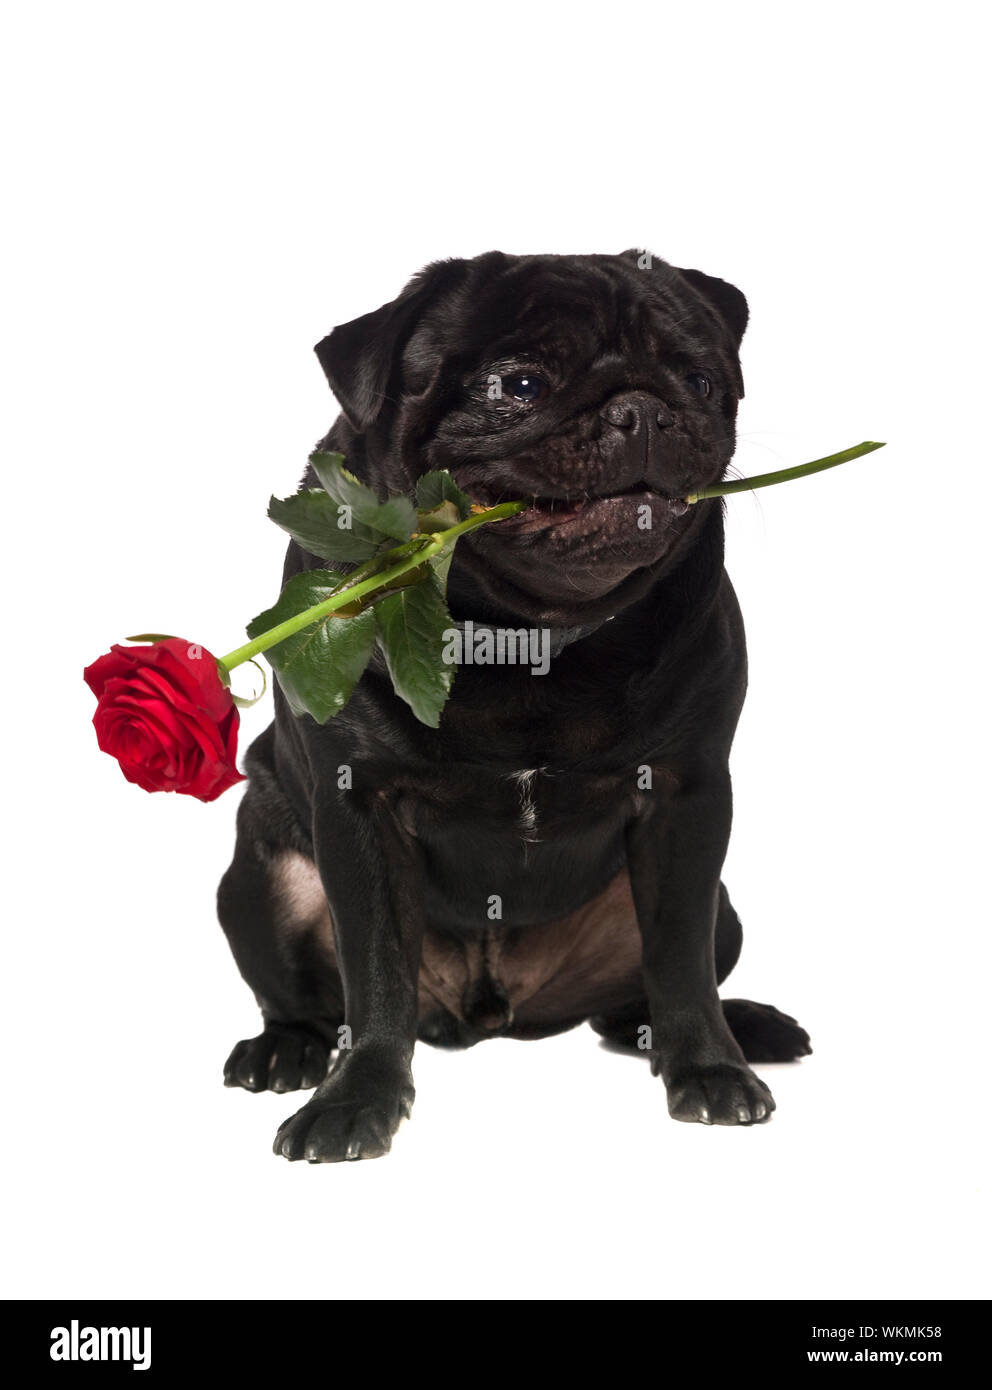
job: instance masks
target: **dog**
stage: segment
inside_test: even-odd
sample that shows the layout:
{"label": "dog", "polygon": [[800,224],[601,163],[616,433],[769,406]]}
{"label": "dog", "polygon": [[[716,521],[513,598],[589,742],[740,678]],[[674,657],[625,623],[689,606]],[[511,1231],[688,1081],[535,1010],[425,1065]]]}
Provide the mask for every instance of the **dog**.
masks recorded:
{"label": "dog", "polygon": [[[349,469],[381,495],[413,492],[419,474],[444,468],[477,504],[527,499],[527,510],[461,538],[448,578],[448,604],[460,631],[540,630],[550,641],[547,669],[479,661],[459,666],[438,729],[426,727],[394,692],[379,652],[344,710],[324,725],[293,715],[276,683],[274,723],[249,747],[234,859],[218,890],[219,916],[239,968],[262,1010],[263,1032],[234,1046],[224,1081],[251,1091],[317,1089],[276,1134],[276,1154],[327,1163],[383,1155],[415,1099],[411,1063],[416,1041],[461,1048],[492,1037],[539,1039],[587,1022],[611,1043],[648,1052],[676,1120],[748,1127],[768,1120],[776,1102],[747,1062],[791,1061],[810,1052],[807,1032],[775,1007],[717,996],[741,949],[741,925],[720,877],[732,821],[728,758],[748,679],[741,610],[724,568],[724,510],[718,499],[687,505],[686,496],[723,478],[734,451],[747,300],[731,283],[633,249],[618,255],[484,255],[429,264],[393,302],[333,330],[315,350],[342,412],[318,448],[343,454]],[[290,543],[283,579],[324,563]]]}

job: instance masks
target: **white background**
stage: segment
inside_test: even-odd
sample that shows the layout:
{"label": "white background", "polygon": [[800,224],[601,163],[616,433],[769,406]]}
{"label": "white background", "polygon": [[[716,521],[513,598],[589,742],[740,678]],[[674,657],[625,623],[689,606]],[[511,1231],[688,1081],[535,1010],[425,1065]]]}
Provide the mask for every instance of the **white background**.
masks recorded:
{"label": "white background", "polygon": [[[10,1296],[353,1298],[971,1298],[988,1295],[988,1085],[987,322],[983,49],[976,4],[420,5],[91,4],[11,10],[3,45],[4,213],[5,735],[4,1123],[5,1273]],[[82,667],[131,631],[174,630],[222,653],[278,591],[283,537],[264,517],[269,493],[288,494],[335,410],[311,348],[330,328],[386,301],[430,258],[489,250],[612,252],[633,245],[734,281],[751,301],[737,468],[761,473],[875,437],[886,450],[822,477],[730,502],[729,563],[748,625],[753,678],[733,760],[737,816],[726,878],[745,925],[745,953],[730,990],[794,1012],[813,1034],[815,1055],[797,1067],[764,1069],[780,1104],[771,1125],[740,1132],[674,1124],[644,1062],[606,1053],[587,1028],[545,1043],[492,1043],[460,1055],[417,1050],[418,1105],[384,1161],[327,1167],[288,1164],[270,1153],[272,1134],[298,1098],[224,1090],[220,1070],[232,1043],[257,1031],[255,1010],[213,917],[213,891],[230,855],[238,790],[212,805],[140,792],[96,746]],[[269,721],[268,703],[245,715],[243,744]]]}

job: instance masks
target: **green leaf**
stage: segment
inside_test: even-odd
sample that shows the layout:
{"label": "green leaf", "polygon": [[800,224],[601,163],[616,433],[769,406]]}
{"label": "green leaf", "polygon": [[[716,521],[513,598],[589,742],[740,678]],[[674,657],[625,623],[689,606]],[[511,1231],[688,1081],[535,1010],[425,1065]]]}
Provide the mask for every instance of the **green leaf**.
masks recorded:
{"label": "green leaf", "polygon": [[[416,505],[419,513],[432,513],[443,508],[447,502],[454,508],[454,519],[448,525],[467,519],[471,511],[471,500],[457,485],[448,470],[439,470],[422,475],[418,481],[416,489]],[[421,517],[421,530],[436,530],[445,528],[437,525],[424,525]],[[451,508],[445,508],[445,515],[452,515]]]}
{"label": "green leaf", "polygon": [[[460,489],[447,470],[439,470],[422,475],[417,484],[416,493],[419,529],[426,533],[444,530],[471,516],[472,500]],[[454,551],[454,542],[429,561],[437,576],[442,594],[446,593],[447,580]]]}
{"label": "green leaf", "polygon": [[310,461],[323,487],[335,504],[351,508],[352,525],[358,523],[374,531],[399,541],[408,540],[417,528],[416,512],[412,502],[399,494],[381,502],[375,492],[360,481],[344,467],[342,454],[318,453],[311,455]]}
{"label": "green leaf", "polygon": [[177,640],[174,635],[157,633],[147,633],[126,637],[124,640],[131,642],[146,643],[156,643],[168,640]]}
{"label": "green leaf", "polygon": [[418,523],[418,529],[423,533],[429,533],[442,531],[457,524],[462,518],[455,503],[447,499],[430,512],[418,511],[417,515]]}
{"label": "green leaf", "polygon": [[382,600],[373,609],[389,673],[396,693],[409,704],[418,719],[431,727],[438,727],[441,712],[447,700],[454,675],[454,667],[442,660],[445,630],[453,626],[437,576],[432,571],[421,583]]}
{"label": "green leaf", "polygon": [[[324,723],[343,708],[369,661],[375,646],[376,626],[374,610],[370,610],[345,619],[330,614],[269,648],[265,654],[276,673],[294,715],[308,713],[319,723]],[[345,581],[345,576],[327,570],[312,570],[293,576],[284,587],[277,603],[248,624],[248,636],[255,637],[328,598]]]}
{"label": "green leaf", "polygon": [[352,513],[350,527],[343,524],[350,514],[338,510],[338,504],[322,489],[308,489],[285,499],[271,498],[267,515],[307,551],[329,561],[363,561],[369,559],[384,541],[382,533],[355,521]]}
{"label": "green leaf", "polygon": [[451,542],[428,562],[436,575],[441,589],[442,594],[446,595],[447,582],[456,542]]}

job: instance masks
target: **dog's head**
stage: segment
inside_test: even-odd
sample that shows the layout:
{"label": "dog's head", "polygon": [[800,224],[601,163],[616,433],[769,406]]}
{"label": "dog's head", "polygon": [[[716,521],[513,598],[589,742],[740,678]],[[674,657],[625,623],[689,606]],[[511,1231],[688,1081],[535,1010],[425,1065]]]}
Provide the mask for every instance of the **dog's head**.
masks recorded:
{"label": "dog's head", "polygon": [[476,258],[433,263],[413,279],[396,301],[334,330],[315,350],[345,415],[331,436],[356,472],[379,490],[410,492],[421,472],[446,467],[473,500],[490,505],[500,500],[533,499],[527,512],[467,536],[460,542],[451,583],[463,572],[496,608],[538,621],[580,623],[620,610],[686,555],[706,508],[684,506],[684,496],[721,479],[734,451],[736,408],[744,390],[737,351],[749,316],[745,297],[732,285],[698,271],[678,269],[645,253],[630,250],[620,255],[510,256],[494,252]]}

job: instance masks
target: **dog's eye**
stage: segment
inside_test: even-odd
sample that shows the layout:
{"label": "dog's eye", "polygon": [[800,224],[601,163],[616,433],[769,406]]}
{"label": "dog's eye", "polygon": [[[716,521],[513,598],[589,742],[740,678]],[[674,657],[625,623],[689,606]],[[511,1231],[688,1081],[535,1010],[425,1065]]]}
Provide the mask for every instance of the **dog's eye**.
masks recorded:
{"label": "dog's eye", "polygon": [[502,378],[502,385],[504,393],[520,401],[533,402],[543,399],[547,395],[550,388],[546,379],[534,373],[527,372],[510,375]]}
{"label": "dog's eye", "polygon": [[691,373],[687,378],[688,383],[693,390],[702,397],[706,397],[710,395],[712,387],[710,379],[706,375],[699,373]]}

